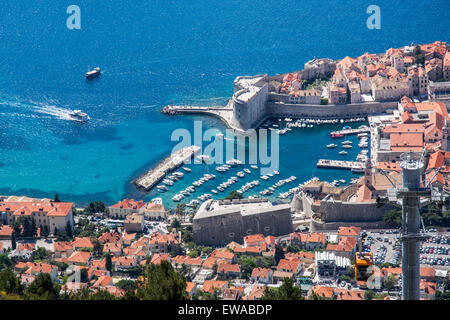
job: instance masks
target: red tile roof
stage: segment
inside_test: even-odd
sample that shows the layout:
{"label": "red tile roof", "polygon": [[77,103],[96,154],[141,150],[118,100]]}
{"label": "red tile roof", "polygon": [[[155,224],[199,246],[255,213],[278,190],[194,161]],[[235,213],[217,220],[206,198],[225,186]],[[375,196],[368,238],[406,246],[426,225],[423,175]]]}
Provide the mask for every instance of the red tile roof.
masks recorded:
{"label": "red tile roof", "polygon": [[135,201],[134,199],[124,199],[123,201],[119,201],[119,202],[111,206],[110,208],[114,208],[133,209],[139,209],[145,205],[143,201],[142,200],[138,201]]}

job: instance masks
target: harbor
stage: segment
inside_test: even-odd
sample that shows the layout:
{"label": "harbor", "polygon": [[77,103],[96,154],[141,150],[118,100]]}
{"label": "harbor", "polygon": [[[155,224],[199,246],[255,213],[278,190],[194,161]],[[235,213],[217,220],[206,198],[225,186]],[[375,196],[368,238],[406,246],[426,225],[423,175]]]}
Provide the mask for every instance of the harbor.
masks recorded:
{"label": "harbor", "polygon": [[317,167],[322,168],[344,169],[352,170],[354,172],[364,172],[365,165],[363,162],[355,161],[335,160],[323,159],[319,159],[317,163]]}
{"label": "harbor", "polygon": [[334,131],[330,133],[330,136],[333,137],[340,137],[348,135],[355,135],[365,133],[369,133],[370,131],[369,127],[365,126],[362,126],[358,128],[348,128],[337,131]]}
{"label": "harbor", "polygon": [[148,171],[141,176],[133,182],[138,188],[144,191],[149,191],[160,181],[169,173],[173,171],[185,163],[189,161],[193,157],[200,151],[200,147],[194,145],[187,147],[183,148],[174,152],[163,160],[154,168]]}

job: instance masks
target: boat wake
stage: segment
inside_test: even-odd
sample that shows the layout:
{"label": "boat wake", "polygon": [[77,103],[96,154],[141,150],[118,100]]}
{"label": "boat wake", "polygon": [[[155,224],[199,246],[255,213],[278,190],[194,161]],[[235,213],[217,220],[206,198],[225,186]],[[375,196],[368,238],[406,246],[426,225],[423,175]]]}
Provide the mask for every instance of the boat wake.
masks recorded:
{"label": "boat wake", "polygon": [[45,114],[55,117],[62,120],[72,120],[72,118],[70,115],[71,110],[49,105],[45,105],[43,106],[36,106],[34,107],[34,111],[38,113]]}

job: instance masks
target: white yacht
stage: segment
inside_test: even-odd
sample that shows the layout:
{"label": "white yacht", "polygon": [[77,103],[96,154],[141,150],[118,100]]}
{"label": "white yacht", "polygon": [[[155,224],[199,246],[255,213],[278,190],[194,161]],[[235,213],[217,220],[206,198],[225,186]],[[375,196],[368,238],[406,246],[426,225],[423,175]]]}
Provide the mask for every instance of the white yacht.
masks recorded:
{"label": "white yacht", "polygon": [[72,120],[80,122],[86,122],[90,120],[90,117],[85,113],[80,110],[74,110],[70,112],[69,115],[72,119]]}

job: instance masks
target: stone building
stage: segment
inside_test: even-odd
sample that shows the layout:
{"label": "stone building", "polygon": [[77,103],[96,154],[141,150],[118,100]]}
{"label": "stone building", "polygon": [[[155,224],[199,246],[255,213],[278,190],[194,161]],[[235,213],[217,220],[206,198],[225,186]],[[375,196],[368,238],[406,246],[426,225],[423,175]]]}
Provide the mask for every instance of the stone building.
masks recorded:
{"label": "stone building", "polygon": [[258,234],[278,236],[290,234],[293,230],[292,218],[289,204],[273,205],[266,199],[235,199],[233,200],[210,200],[202,204],[193,220],[193,232],[194,242],[201,245],[217,246],[224,245],[233,241],[242,243],[245,236],[253,234]]}

